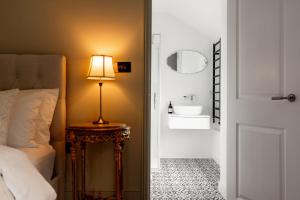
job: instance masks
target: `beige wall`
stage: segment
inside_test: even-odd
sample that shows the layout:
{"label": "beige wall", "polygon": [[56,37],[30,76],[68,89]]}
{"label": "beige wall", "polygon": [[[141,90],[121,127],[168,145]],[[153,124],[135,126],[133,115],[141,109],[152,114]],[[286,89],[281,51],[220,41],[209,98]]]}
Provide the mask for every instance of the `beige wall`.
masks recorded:
{"label": "beige wall", "polygon": [[[104,83],[104,103],[104,115],[108,120],[121,122],[125,122],[133,127],[131,139],[126,147],[125,158],[125,189],[131,197],[128,199],[142,199],[138,197],[141,188],[142,158],[143,95],[144,51],[144,0],[28,0],[24,1],[18,0],[1,0],[0,5],[0,53],[28,53],[63,54],[67,56],[67,72],[68,84],[67,89],[68,123],[84,122],[91,121],[98,116],[98,85],[94,82],[85,79],[89,63],[89,57],[93,54],[106,54],[114,56],[114,61],[132,61],[132,73],[126,74],[117,74],[117,81]],[[88,163],[87,168],[90,172],[87,176],[88,190],[96,191],[100,190],[112,191],[114,187],[113,176],[113,165],[111,144],[93,145],[88,148]],[[69,179],[66,190],[70,192],[70,179]]]}

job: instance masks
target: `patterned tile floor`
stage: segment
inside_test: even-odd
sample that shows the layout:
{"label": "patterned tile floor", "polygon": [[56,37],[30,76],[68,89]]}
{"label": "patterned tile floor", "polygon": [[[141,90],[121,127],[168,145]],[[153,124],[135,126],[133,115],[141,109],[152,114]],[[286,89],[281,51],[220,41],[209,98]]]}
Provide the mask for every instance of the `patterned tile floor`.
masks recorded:
{"label": "patterned tile floor", "polygon": [[151,173],[151,199],[154,200],[225,200],[219,192],[218,189],[218,183],[220,175],[219,168],[218,164],[212,159],[161,159],[161,168],[159,171]]}

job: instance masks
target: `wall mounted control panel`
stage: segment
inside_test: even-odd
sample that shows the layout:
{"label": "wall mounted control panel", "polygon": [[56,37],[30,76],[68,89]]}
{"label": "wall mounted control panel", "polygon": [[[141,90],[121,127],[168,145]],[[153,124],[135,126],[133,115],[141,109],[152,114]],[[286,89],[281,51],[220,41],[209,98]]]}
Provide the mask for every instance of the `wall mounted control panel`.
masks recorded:
{"label": "wall mounted control panel", "polygon": [[118,73],[127,73],[131,72],[131,62],[117,62],[117,65]]}

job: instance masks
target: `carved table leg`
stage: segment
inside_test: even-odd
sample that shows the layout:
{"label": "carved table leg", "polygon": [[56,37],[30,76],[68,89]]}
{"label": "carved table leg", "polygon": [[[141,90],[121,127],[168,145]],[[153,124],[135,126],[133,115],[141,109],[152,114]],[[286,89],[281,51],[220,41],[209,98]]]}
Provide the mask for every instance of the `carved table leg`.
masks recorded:
{"label": "carved table leg", "polygon": [[81,167],[82,165],[81,169],[82,171],[81,176],[82,174],[81,179],[82,177],[81,182],[82,180],[81,188],[82,186],[81,190],[82,192],[81,196],[81,199],[84,199],[85,197],[85,187],[86,189],[85,184],[85,159],[86,153],[85,155],[86,149],[86,143],[82,142],[81,145]]}
{"label": "carved table leg", "polygon": [[121,199],[123,199],[123,159],[122,154],[123,156],[124,141],[121,141],[120,146],[121,146],[120,157],[120,187],[121,195]]}
{"label": "carved table leg", "polygon": [[122,184],[122,142],[120,138],[116,138],[115,141],[114,153],[115,157],[116,173],[116,181],[115,179],[116,185],[116,200],[120,200],[123,199],[122,188],[123,190],[122,186],[123,182]]}
{"label": "carved table leg", "polygon": [[76,149],[76,144],[74,134],[72,131],[70,134],[71,150],[70,148],[71,152],[72,172],[72,198],[73,200],[77,200],[77,190],[76,183],[77,185],[76,180],[76,152],[77,154]]}

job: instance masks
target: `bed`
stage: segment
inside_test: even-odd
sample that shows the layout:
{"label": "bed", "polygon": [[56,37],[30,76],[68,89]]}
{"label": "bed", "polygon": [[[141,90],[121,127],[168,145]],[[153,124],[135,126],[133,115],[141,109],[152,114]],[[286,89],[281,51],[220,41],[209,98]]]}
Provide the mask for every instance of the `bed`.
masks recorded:
{"label": "bed", "polygon": [[29,159],[43,177],[50,183],[51,183],[52,177],[54,170],[54,165],[56,154],[56,152],[54,148],[50,145],[40,145],[36,148],[16,148],[26,154]]}
{"label": "bed", "polygon": [[38,169],[43,176],[48,180],[55,190],[57,194],[57,199],[60,200],[64,199],[64,189],[65,167],[65,137],[66,115],[66,60],[64,56],[60,55],[27,55],[5,54],[0,54],[0,90],[6,90],[14,88],[18,88],[22,90],[27,89],[46,89],[59,88],[59,96],[50,130],[51,134],[50,147],[42,147],[38,149],[19,149],[27,154],[29,158]]}

